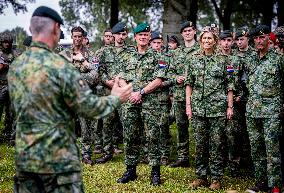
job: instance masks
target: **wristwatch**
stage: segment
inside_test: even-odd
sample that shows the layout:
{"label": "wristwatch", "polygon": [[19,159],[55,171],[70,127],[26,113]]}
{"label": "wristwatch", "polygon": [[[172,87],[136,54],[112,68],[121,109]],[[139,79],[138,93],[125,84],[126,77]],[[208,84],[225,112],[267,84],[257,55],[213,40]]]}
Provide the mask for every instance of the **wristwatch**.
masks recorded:
{"label": "wristwatch", "polygon": [[142,89],[144,88],[140,89],[140,94],[143,96],[145,93],[144,89]]}

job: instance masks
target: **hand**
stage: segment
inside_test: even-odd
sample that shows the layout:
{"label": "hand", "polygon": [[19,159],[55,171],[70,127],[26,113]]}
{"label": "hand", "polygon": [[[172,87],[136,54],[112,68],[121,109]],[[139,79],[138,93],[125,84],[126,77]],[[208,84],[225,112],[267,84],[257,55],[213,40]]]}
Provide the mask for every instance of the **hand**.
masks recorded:
{"label": "hand", "polygon": [[184,76],[178,76],[177,79],[176,79],[178,84],[182,84],[184,82],[185,78]]}
{"label": "hand", "polygon": [[237,96],[239,97],[235,97],[235,101],[238,102],[240,102],[241,98],[241,96]]}
{"label": "hand", "polygon": [[227,108],[227,119],[232,119],[233,115],[233,108]]}
{"label": "hand", "polygon": [[121,102],[123,103],[127,101],[130,96],[131,92],[132,94],[133,89],[132,84],[128,84],[122,87],[119,86],[119,79],[117,76],[114,81],[114,83],[113,87],[111,91],[111,95],[116,96],[118,96],[119,97]]}
{"label": "hand", "polygon": [[186,105],[186,113],[188,117],[188,119],[191,119],[192,117],[192,112],[191,105]]}
{"label": "hand", "polygon": [[83,53],[78,52],[80,53],[73,54],[73,60],[79,61],[83,59],[85,57],[81,54]]}
{"label": "hand", "polygon": [[5,68],[8,67],[8,66],[9,65],[5,64],[0,63],[0,70]]}
{"label": "hand", "polygon": [[142,96],[139,91],[135,92],[132,92],[129,99],[132,104],[138,104],[142,102]]}
{"label": "hand", "polygon": [[[115,81],[112,79],[110,80],[108,80],[104,83],[110,88],[112,88],[114,84]],[[119,86],[120,86],[120,85],[119,84]]]}

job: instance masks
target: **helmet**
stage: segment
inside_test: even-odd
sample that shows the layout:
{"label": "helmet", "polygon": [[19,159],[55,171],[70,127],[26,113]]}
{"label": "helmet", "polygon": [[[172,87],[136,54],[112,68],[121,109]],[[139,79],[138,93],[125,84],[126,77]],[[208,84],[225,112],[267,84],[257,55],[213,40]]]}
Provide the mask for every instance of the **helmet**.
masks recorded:
{"label": "helmet", "polygon": [[13,38],[11,34],[9,33],[4,33],[0,34],[0,42],[8,41],[8,42],[12,43],[13,42]]}

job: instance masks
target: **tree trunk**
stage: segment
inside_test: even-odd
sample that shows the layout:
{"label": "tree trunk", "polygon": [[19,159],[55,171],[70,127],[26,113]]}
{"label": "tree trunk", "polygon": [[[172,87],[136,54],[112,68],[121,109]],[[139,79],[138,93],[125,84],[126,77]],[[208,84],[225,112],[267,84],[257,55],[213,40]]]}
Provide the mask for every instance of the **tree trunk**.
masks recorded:
{"label": "tree trunk", "polygon": [[197,2],[197,0],[185,0],[187,1],[179,0],[165,0],[164,3],[163,25],[163,34],[166,35],[177,35],[181,41],[182,39],[180,33],[181,22],[186,21],[184,20],[189,20],[196,24],[198,7]]}
{"label": "tree trunk", "polygon": [[111,13],[110,22],[110,26],[111,28],[116,24],[118,23],[119,7],[119,0],[111,0]]}
{"label": "tree trunk", "polygon": [[283,26],[284,24],[284,1],[282,0],[278,0],[278,11],[277,9],[278,15],[277,15],[278,17],[278,26]]}

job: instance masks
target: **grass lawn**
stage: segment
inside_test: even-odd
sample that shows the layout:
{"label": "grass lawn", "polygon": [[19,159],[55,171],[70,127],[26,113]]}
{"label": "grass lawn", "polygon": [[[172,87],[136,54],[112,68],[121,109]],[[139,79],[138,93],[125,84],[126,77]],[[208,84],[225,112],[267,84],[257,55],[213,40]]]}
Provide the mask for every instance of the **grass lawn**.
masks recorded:
{"label": "grass lawn", "polygon": [[[138,178],[136,181],[125,184],[119,184],[115,182],[122,175],[125,170],[125,167],[123,161],[123,155],[119,155],[114,157],[112,161],[108,163],[99,165],[89,166],[83,165],[83,174],[86,193],[91,193],[95,192],[102,193],[111,193],[115,192],[120,193],[124,192],[149,193],[206,193],[213,192],[206,188],[200,188],[196,190],[190,189],[189,185],[195,178],[194,167],[186,168],[173,168],[162,166],[161,170],[162,178],[162,185],[157,187],[150,185],[150,166],[143,164],[139,165],[137,169],[138,174]],[[13,191],[13,176],[15,172],[14,159],[14,147],[9,147],[5,144],[0,145],[0,146],[0,193],[9,193]],[[251,179],[241,178],[232,178],[224,176],[222,183],[223,186],[222,190],[215,192],[223,193],[231,189],[237,190],[239,193],[243,192],[255,182]],[[192,160],[192,164],[194,163],[193,159],[194,155],[194,146],[191,142],[190,151]],[[171,130],[172,135],[175,136],[175,127],[172,125]],[[172,157],[173,159],[176,155],[174,153]],[[173,146],[173,153],[175,149],[175,146]]]}

